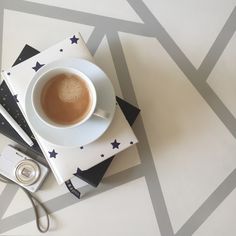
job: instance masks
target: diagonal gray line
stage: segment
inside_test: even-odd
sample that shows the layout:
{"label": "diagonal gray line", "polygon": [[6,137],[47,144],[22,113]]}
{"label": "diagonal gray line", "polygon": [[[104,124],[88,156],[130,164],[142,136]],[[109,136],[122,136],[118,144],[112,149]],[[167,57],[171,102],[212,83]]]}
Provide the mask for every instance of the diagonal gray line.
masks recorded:
{"label": "diagonal gray line", "polygon": [[206,200],[200,207],[187,221],[178,231],[175,235],[177,236],[181,236],[192,235],[204,222],[212,213],[236,187],[236,169],[230,173],[230,174],[217,188]]}
{"label": "diagonal gray line", "polygon": [[7,184],[4,189],[1,195],[0,196],[0,221],[1,219],[5,213],[11,202],[16,194],[17,190],[18,192],[18,187],[15,185],[11,184]]}
{"label": "diagonal gray line", "polygon": [[[199,79],[199,75],[197,70],[191,66],[189,61],[184,59],[185,57],[180,50],[177,49],[175,43],[165,31],[159,23],[152,14],[143,3],[142,1],[128,0],[131,5],[135,9],[137,13],[149,27],[151,27],[153,31],[156,31],[156,37],[172,58],[180,68],[190,81],[197,90],[202,96],[208,104],[221,120],[227,128],[232,135],[236,138],[236,120],[232,114],[223,103],[215,93],[210,87],[210,86],[203,81]],[[195,231],[200,225],[201,221],[195,222],[195,224],[191,224],[191,220],[184,225],[183,229],[183,236],[190,235],[192,234],[184,234],[188,231],[194,226]],[[212,53],[211,60],[217,61],[217,58],[214,59],[213,56],[218,56],[220,51],[223,50],[226,45],[226,41],[223,47],[222,45],[219,50],[215,48],[214,50],[219,53]],[[207,208],[208,203],[209,205],[209,212],[214,209],[210,207],[211,201],[207,201],[203,209]],[[192,217],[194,219],[202,215],[196,213],[196,217]],[[229,27],[226,24],[225,29],[231,28],[233,26]],[[222,198],[218,203],[219,205],[224,199]],[[229,192],[225,192],[226,196],[230,193]],[[184,231],[185,227],[189,230]],[[228,21],[232,24],[232,21]],[[232,32],[228,34],[229,36]],[[230,37],[227,38],[230,40]]]}
{"label": "diagonal gray line", "polygon": [[191,83],[194,85],[197,90],[205,100],[218,117],[226,127],[231,134],[232,134],[235,139],[236,137],[236,120],[234,116],[230,111],[224,104],[221,100],[215,93],[210,86],[206,83],[198,84],[194,84],[190,77],[189,79]]}
{"label": "diagonal gray line", "polygon": [[[87,25],[107,27],[107,25],[115,30],[136,34],[148,36],[155,36],[160,42],[169,54],[194,86],[201,94],[205,95],[205,99],[210,106],[217,114],[217,115],[222,117],[224,123],[228,123],[227,128],[229,129],[235,123],[232,115],[224,105],[216,95],[211,89],[207,87],[203,84],[199,83],[198,73],[196,73],[196,70],[190,62],[163,28],[159,23],[156,25],[155,21],[149,21],[150,15],[145,13],[147,9],[144,4],[143,10],[147,17],[147,22],[151,25],[145,25],[137,23],[105,17],[88,13],[84,13],[45,5],[26,2],[19,0],[13,0],[9,1],[5,0],[0,1],[5,3],[7,8],[33,14],[45,16],[53,18],[67,20],[69,21],[87,24]],[[210,96],[208,96],[206,90],[210,89]],[[226,118],[226,122],[224,117],[223,112],[227,113]],[[132,4],[133,1],[128,1]],[[96,23],[97,20],[100,23]],[[137,3],[140,5],[140,2]],[[21,4],[19,8],[20,2]],[[11,6],[10,1],[12,4]]]}
{"label": "diagonal gray line", "polygon": [[133,127],[134,127],[134,131],[138,138],[140,142],[137,146],[139,155],[142,163],[142,167],[144,171],[145,177],[149,191],[153,206],[156,217],[160,231],[162,236],[173,236],[174,234],[170,219],[166,205],[161,186],[155,167],[155,166],[150,148],[147,137],[146,133],[141,116],[139,116]]}
{"label": "diagonal gray line", "polygon": [[[16,186],[9,184],[7,184],[4,189],[0,196],[0,221],[1,219],[5,213],[15,195],[18,189]],[[2,47],[3,29],[4,12],[3,10],[3,2],[0,2],[0,39],[0,53],[1,51],[2,52]],[[2,66],[2,53],[1,54],[0,59],[0,66]]]}
{"label": "diagonal gray line", "polygon": [[[127,0],[141,18],[152,30],[156,32],[156,37],[171,57],[176,63],[186,76],[189,80],[202,96],[208,104],[221,120],[234,137],[236,138],[236,122],[235,118],[232,114],[227,108],[224,104],[210,87],[200,79],[200,75],[176,44],[171,38],[161,25],[156,19],[150,11],[144,4],[141,0]],[[216,61],[218,60],[216,58],[213,60],[213,55],[216,56],[219,54],[220,50],[224,49],[223,45],[219,49],[215,47],[220,44],[217,42],[213,51],[217,51],[218,53],[211,53],[211,60]],[[228,35],[228,39],[229,41],[231,32],[227,34],[224,33],[223,35]],[[232,26],[229,27],[225,25],[224,28],[227,29],[231,29]],[[235,13],[231,15],[232,19],[236,18],[234,17]],[[230,20],[228,22],[235,25],[235,23]],[[226,46],[226,42],[224,40],[224,46]],[[218,42],[222,42],[222,40]],[[223,38],[226,39],[227,37]]]}
{"label": "diagonal gray line", "polygon": [[213,69],[224,50],[228,44],[228,43],[232,37],[236,29],[236,7],[235,7],[225,24],[221,31],[214,42],[206,56],[202,62],[198,70],[199,79],[206,81],[208,77]]}
{"label": "diagonal gray line", "polygon": [[105,35],[104,29],[103,31],[102,28],[98,27],[96,27],[93,31],[89,38],[87,42],[87,46],[89,49],[92,55],[93,55],[93,57],[96,52],[102,40]]}
{"label": "diagonal gray line", "polygon": [[[156,31],[156,37],[172,58],[180,68],[194,86],[225,125],[234,137],[236,138],[236,120],[232,114],[217,96],[208,84],[202,82],[199,78],[199,73],[192,67],[190,62],[185,58],[180,49],[178,49],[174,42],[165,31],[159,23],[152,14],[143,3],[142,1],[134,0],[128,0],[128,1],[145,23],[155,31]],[[228,42],[224,41],[224,45],[222,45],[218,50],[217,46],[218,42],[216,44],[214,50],[218,53],[212,53],[211,60],[216,61],[221,51],[223,51]],[[184,227],[189,227],[190,230],[192,226],[187,222]],[[228,33],[228,41],[230,40],[232,31]],[[226,24],[224,29],[231,29],[232,25],[229,28]],[[200,226],[199,224],[195,225],[195,229]],[[233,24],[231,19],[228,24]],[[191,235],[189,234],[181,234],[184,235]],[[221,44],[223,41],[221,39]],[[215,56],[217,58],[212,58]],[[219,205],[221,202],[219,200]]]}
{"label": "diagonal gray line", "polygon": [[[32,212],[30,213],[25,215],[24,214],[22,218],[19,214],[20,218],[17,218],[17,215],[9,220],[5,219],[3,220],[3,224],[1,220],[0,226],[1,230],[4,230],[4,227],[10,229],[15,228],[14,223],[15,221],[15,225],[21,225],[21,223],[20,219],[25,219],[24,222],[33,220],[33,217]],[[60,198],[56,202],[57,198],[52,200],[49,205],[55,203],[54,205],[54,209],[52,206],[52,210],[58,209],[63,209],[61,208],[66,207],[74,203],[74,202],[67,201],[67,199],[63,199],[63,198],[64,197]],[[121,175],[117,175],[117,180],[118,180],[118,177],[121,176],[120,178],[124,178],[128,174],[124,174],[127,172],[123,172],[119,174]],[[110,189],[118,185],[115,184],[114,186],[108,186],[104,189]],[[99,190],[94,192],[94,195],[102,191],[102,188],[99,188]],[[137,177],[134,176],[134,180],[135,178],[139,178],[141,171],[136,172],[139,173]],[[124,181],[128,182],[132,180],[131,179],[127,179]],[[127,171],[130,171],[131,174],[133,172],[131,167],[131,169]],[[66,195],[72,197],[70,196],[72,195],[68,194]],[[120,181],[117,181],[117,183],[121,182]],[[18,219],[20,221],[17,223]],[[114,182],[111,183],[114,184]],[[31,215],[31,216],[28,215],[32,214]],[[62,204],[65,203],[67,204]],[[121,184],[123,183],[119,183]],[[84,190],[86,190],[85,188]],[[87,190],[89,190],[88,188]],[[135,26],[134,27],[135,29]],[[122,176],[123,174],[123,177]],[[115,178],[114,179],[115,181]]]}
{"label": "diagonal gray line", "polygon": [[148,36],[152,36],[150,30],[142,23],[138,23],[134,22],[105,16],[84,12],[52,6],[38,3],[20,0],[0,0],[3,2],[6,9],[18,11],[47,17],[52,18],[69,21],[87,25],[100,27],[105,29],[112,25],[113,30],[142,35]]}
{"label": "diagonal gray line", "polygon": [[[139,144],[137,146],[142,165],[143,170],[149,191],[152,203],[157,220],[159,227],[162,236],[170,236],[174,235],[172,227],[165,203],[164,198],[158,177],[150,148],[147,137],[141,117],[139,116],[133,126],[133,128],[139,140]],[[119,81],[122,92],[125,99],[137,104],[135,93],[133,88],[127,65],[120,40],[117,32],[108,32],[107,37],[111,53]]]}
{"label": "diagonal gray line", "polygon": [[[143,19],[144,22],[156,32],[156,37],[171,57],[176,63],[186,76],[193,85],[202,96],[208,104],[221,120],[227,128],[232,135],[236,138],[236,121],[234,116],[210,87],[205,82],[200,79],[198,72],[189,61],[175,43],[152,14],[149,9],[145,6],[143,2],[139,0],[127,0],[130,4],[135,10],[139,16]],[[233,24],[232,20],[227,21],[231,24]],[[223,26],[227,29],[233,27]],[[235,13],[231,15],[234,18]],[[214,51],[220,51],[215,48]],[[225,49],[221,46],[221,50]],[[216,61],[218,59],[213,59]]]}
{"label": "diagonal gray line", "polygon": [[194,79],[196,83],[198,83],[197,72],[196,68],[193,65],[190,61],[167,32],[144,3],[140,0],[127,0],[131,6],[136,12],[141,19],[143,20],[146,25],[147,28],[149,28],[153,35],[156,37],[167,52],[174,61],[187,77],[190,77]]}
{"label": "diagonal gray line", "polygon": [[[67,193],[52,199],[44,202],[45,207],[52,213],[72,205],[96,195],[120,186],[124,184],[137,179],[143,177],[143,173],[142,170],[141,165],[137,165],[139,166],[132,167],[128,169],[108,177],[104,178],[103,183],[100,184],[99,188],[96,189],[88,185],[78,189],[80,191],[84,193],[81,200],[79,200],[72,195],[71,193]],[[0,222],[0,233],[3,233],[34,220],[34,215],[33,210],[34,209],[30,208],[3,219]]]}
{"label": "diagonal gray line", "polygon": [[[117,75],[124,98],[135,105],[137,105],[137,101],[132,83],[131,79],[130,78],[129,71],[126,62],[121,43],[119,37],[118,33],[114,31],[111,31],[107,33],[107,38],[112,57],[115,67]],[[112,30],[112,29],[113,28],[109,29]]]}

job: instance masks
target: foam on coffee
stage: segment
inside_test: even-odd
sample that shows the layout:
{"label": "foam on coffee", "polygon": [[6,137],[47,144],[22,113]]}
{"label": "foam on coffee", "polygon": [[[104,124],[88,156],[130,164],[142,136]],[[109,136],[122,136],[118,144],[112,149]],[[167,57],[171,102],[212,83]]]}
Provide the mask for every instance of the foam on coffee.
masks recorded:
{"label": "foam on coffee", "polygon": [[59,124],[68,125],[74,124],[84,119],[90,110],[92,103],[92,98],[88,87],[85,81],[76,74],[68,73],[63,73],[55,76],[50,79],[44,86],[42,90],[41,97],[41,105],[44,112],[52,121]]}
{"label": "foam on coffee", "polygon": [[[59,84],[58,85],[58,95],[61,100],[62,101],[72,103],[70,102],[75,102],[82,98],[83,94],[83,86],[78,80],[78,78],[75,78],[73,74],[72,76],[71,74],[69,75],[65,75],[67,76],[65,79],[61,80]],[[70,91],[69,93],[67,92]]]}

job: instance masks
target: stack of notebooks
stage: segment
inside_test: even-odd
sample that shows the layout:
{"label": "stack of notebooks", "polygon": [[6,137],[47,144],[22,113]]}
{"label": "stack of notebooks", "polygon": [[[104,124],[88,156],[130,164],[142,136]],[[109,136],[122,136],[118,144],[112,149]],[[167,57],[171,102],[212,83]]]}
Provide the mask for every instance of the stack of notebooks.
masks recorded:
{"label": "stack of notebooks", "polygon": [[[35,153],[39,156],[41,156],[41,160],[45,163],[44,156],[37,142],[34,138],[34,136],[18,106],[18,98],[14,94],[13,96],[4,80],[0,87],[0,102],[10,114],[24,130],[34,141],[34,145],[31,147],[29,147],[7,122],[1,115],[0,118],[0,132],[11,139],[25,147],[31,152]],[[95,187],[98,185],[101,180],[114,157],[113,156],[90,168],[86,170],[82,170],[78,168],[74,168],[78,170],[73,174],[83,180],[89,184]],[[140,111],[138,108],[128,103],[122,99],[117,97],[117,102],[119,105],[129,124],[132,125]],[[16,65],[33,56],[39,53],[37,50],[27,45],[26,45],[17,59],[14,65]]]}

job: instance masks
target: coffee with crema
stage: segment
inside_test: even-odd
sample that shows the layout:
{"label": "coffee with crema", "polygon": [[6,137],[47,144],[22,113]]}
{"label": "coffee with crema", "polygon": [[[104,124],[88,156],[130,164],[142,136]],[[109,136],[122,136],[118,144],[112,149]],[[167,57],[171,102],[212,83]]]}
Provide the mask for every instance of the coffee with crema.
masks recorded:
{"label": "coffee with crema", "polygon": [[51,78],[44,86],[41,93],[41,105],[44,112],[46,116],[54,122],[58,124],[67,125],[71,125],[79,122],[84,119],[89,112],[91,108],[92,102],[92,98],[90,93],[89,88],[85,81],[79,76],[75,74],[69,73],[61,73]]}

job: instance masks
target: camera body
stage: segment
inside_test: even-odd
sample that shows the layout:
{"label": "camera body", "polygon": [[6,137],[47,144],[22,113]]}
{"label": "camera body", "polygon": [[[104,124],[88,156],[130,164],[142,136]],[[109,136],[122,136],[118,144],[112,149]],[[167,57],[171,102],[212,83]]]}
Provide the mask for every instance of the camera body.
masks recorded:
{"label": "camera body", "polygon": [[31,192],[33,192],[37,191],[45,179],[49,171],[49,169],[40,163],[34,160],[28,156],[12,147],[13,146],[9,146],[5,147],[0,157],[0,174],[1,174],[11,180],[23,187]]}

